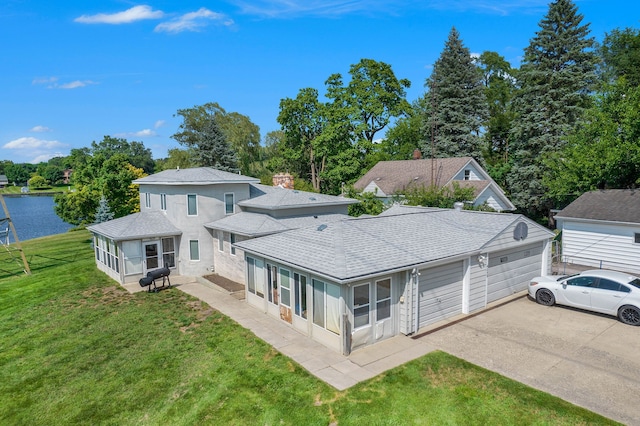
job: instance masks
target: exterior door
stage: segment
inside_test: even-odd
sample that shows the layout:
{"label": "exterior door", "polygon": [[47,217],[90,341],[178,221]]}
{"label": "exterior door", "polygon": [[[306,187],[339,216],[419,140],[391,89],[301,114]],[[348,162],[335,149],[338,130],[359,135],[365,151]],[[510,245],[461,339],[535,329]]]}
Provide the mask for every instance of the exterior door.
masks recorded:
{"label": "exterior door", "polygon": [[147,275],[146,274],[149,270],[153,270],[158,268],[162,266],[161,263],[159,244],[159,241],[154,241],[150,242],[143,242],[144,262],[144,267],[143,274]]}

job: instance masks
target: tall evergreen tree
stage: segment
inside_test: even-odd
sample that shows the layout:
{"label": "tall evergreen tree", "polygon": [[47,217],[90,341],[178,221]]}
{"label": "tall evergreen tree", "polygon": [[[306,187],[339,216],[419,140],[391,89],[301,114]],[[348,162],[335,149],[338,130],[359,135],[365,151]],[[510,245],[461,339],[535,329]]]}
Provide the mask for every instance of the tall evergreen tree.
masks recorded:
{"label": "tall evergreen tree", "polygon": [[[428,92],[425,96],[428,107],[428,111],[425,119],[426,142],[423,152],[428,156],[444,157],[459,156],[470,156],[482,162],[480,128],[488,113],[485,98],[480,71],[475,65],[468,48],[464,46],[457,30],[453,27],[441,55],[434,65],[433,72],[427,80]],[[432,153],[431,139],[433,135],[436,152]]]}
{"label": "tall evergreen tree", "polygon": [[107,199],[103,195],[99,202],[95,217],[94,223],[100,223],[108,221],[114,219],[114,214],[109,207]]}
{"label": "tall evergreen tree", "polygon": [[571,0],[557,0],[549,4],[548,14],[539,23],[540,29],[525,50],[524,60],[518,75],[519,90],[514,99],[514,108],[518,116],[513,129],[513,167],[508,178],[511,198],[519,209],[533,216],[539,216],[547,212],[550,206],[542,180],[543,169],[542,162],[544,157],[563,148],[563,138],[577,123],[590,101],[589,92],[595,83],[597,58],[594,50],[594,39],[589,37],[589,24],[582,24],[583,17]]}
{"label": "tall evergreen tree", "polygon": [[196,135],[194,151],[197,163],[202,166],[209,166],[220,170],[234,172],[238,171],[238,158],[236,153],[227,140],[215,117],[210,117],[205,123],[201,132]]}

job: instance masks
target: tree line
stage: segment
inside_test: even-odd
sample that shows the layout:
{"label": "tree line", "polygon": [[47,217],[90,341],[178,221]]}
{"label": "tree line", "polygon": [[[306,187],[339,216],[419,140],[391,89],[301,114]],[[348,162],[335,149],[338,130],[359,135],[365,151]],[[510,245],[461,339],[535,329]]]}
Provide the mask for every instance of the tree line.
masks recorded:
{"label": "tree line", "polygon": [[[472,55],[456,28],[452,28],[430,76],[425,79],[425,93],[410,103],[405,97],[411,81],[396,77],[390,64],[366,58],[350,66],[347,79],[337,72],[326,79],[323,92],[313,87],[302,88],[294,98],[281,99],[277,119],[281,129],[267,133],[261,144],[259,128],[240,112],[228,112],[215,102],[176,111],[182,122],[173,137],[182,147],[170,150],[167,158],[154,160],[142,143],[107,137],[88,148],[71,150],[71,156],[36,166],[38,173],[51,177],[46,167],[72,167],[72,179],[77,191],[57,197],[57,212],[69,223],[91,223],[103,196],[117,217],[139,209],[129,188],[131,179],[168,168],[208,166],[258,177],[267,184],[275,172],[288,171],[296,177],[296,188],[339,195],[378,161],[410,159],[417,147],[424,157],[470,156],[476,159],[503,188],[521,213],[540,220],[552,209],[563,207],[585,191],[601,188],[632,188],[640,178],[640,31],[632,28],[611,30],[598,44],[572,0],[557,0],[552,2],[525,50],[520,68],[515,68],[497,52],[486,51],[478,56]],[[11,182],[18,165],[0,163]],[[121,199],[131,194],[131,202]]]}

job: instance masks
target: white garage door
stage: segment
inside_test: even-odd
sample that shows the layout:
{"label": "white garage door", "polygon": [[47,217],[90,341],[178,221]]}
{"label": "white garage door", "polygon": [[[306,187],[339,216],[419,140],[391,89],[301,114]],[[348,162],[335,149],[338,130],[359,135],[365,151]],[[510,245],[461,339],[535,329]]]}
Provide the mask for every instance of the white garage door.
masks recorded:
{"label": "white garage door", "polygon": [[542,264],[542,243],[538,243],[514,249],[489,254],[487,298],[487,303],[512,295],[512,294],[526,289],[529,282],[534,276],[540,276]]}
{"label": "white garage door", "polygon": [[455,263],[432,268],[426,269],[420,271],[418,291],[419,291],[419,327],[421,327],[461,313],[462,307],[463,262],[455,262]]}

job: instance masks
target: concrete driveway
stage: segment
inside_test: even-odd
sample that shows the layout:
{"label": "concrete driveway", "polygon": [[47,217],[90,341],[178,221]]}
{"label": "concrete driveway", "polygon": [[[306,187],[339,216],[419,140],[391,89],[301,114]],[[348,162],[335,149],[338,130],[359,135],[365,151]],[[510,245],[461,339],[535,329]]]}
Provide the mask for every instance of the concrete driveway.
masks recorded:
{"label": "concrete driveway", "polygon": [[419,340],[461,358],[546,392],[615,420],[631,425],[640,425],[640,328],[622,324],[615,318],[558,306],[546,307],[537,304],[525,296],[445,328],[423,335]]}

